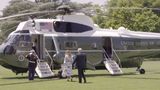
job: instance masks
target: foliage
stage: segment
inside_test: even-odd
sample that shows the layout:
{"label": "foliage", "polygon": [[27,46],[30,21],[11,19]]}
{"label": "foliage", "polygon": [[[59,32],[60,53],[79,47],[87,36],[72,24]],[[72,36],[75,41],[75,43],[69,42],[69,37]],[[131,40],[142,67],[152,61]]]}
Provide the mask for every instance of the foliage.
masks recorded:
{"label": "foliage", "polygon": [[160,21],[158,16],[154,14],[151,10],[142,10],[138,12],[136,10],[133,14],[133,11],[130,11],[122,9],[123,10],[116,10],[111,13],[108,19],[105,24],[105,25],[110,27],[117,28],[122,26],[127,28],[131,30],[140,31],[149,31],[156,32],[158,28],[156,28],[160,25]]}
{"label": "foliage", "polygon": [[47,2],[49,3],[40,4],[38,7],[39,12],[40,11],[49,10],[55,10],[58,6],[56,3],[52,2]]}
{"label": "foliage", "polygon": [[[26,0],[12,0],[9,2],[9,6],[6,7],[3,11],[3,16],[7,16],[20,13],[29,12],[29,10],[33,8],[33,10],[36,6],[36,4],[30,1]],[[0,26],[0,30],[2,30],[1,33],[0,40],[2,40],[7,37],[9,33],[16,29],[17,26],[21,21],[26,20],[26,17],[17,17],[17,18],[5,20],[6,21],[1,21]]]}
{"label": "foliage", "polygon": [[[160,10],[153,9],[151,9],[156,7],[160,4],[158,4],[159,0],[153,1],[155,0],[110,0],[106,6],[106,8],[105,6],[106,12],[103,14],[98,14],[94,19],[96,23],[98,19],[98,24],[103,28],[107,28],[111,27],[115,29],[116,29],[122,26],[131,30],[140,31],[142,31],[159,32],[160,24],[160,17],[158,12],[160,12]],[[103,17],[101,16],[104,15]]]}
{"label": "foliage", "polygon": [[35,7],[36,5],[36,4],[30,1],[24,0],[26,1],[20,0],[12,0],[10,3],[10,5],[6,7],[3,11],[3,16],[7,16],[19,13],[19,12],[29,10]]}
{"label": "foliage", "polygon": [[35,2],[40,2],[44,3],[53,2],[58,2],[60,0],[35,0]]}
{"label": "foliage", "polygon": [[3,21],[0,26],[1,28],[1,33],[3,36],[4,37],[0,39],[4,39],[6,35],[7,37],[8,35],[8,34],[12,32],[14,30],[15,30],[20,21],[8,20],[4,21]]}
{"label": "foliage", "polygon": [[62,4],[66,4],[70,2],[70,0],[35,0],[36,3],[50,3],[48,2],[53,3],[51,2]]}

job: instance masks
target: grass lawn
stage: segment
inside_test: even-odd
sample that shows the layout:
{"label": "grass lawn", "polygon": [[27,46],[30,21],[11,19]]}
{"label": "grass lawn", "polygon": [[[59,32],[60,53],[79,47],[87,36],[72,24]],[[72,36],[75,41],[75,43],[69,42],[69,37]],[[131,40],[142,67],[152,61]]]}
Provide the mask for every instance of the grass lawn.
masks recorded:
{"label": "grass lawn", "polygon": [[[112,76],[105,70],[96,70],[94,71],[88,70],[84,73],[87,75],[87,82],[89,83],[83,84],[85,83],[79,84],[78,82],[78,78],[76,77],[73,78],[74,82],[67,82],[66,79],[62,79],[54,78],[43,79],[35,78],[35,80],[33,81],[28,81],[27,76],[27,74],[23,74],[23,76],[19,75],[16,75],[9,70],[2,67],[0,67],[0,90],[160,90],[160,61],[146,61],[143,63],[143,67],[146,71],[146,74],[141,75],[136,72],[136,68],[128,68],[122,69],[124,73],[124,75],[116,76]],[[74,70],[74,74],[77,74],[77,70]]]}

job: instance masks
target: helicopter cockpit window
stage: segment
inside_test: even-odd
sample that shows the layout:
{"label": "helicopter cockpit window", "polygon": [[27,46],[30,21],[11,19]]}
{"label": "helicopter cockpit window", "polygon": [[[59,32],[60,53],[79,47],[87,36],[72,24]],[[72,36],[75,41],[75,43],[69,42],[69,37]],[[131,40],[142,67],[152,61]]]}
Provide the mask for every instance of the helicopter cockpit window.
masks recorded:
{"label": "helicopter cockpit window", "polygon": [[23,31],[19,31],[15,32],[15,35],[13,36],[15,36],[12,43],[15,44],[20,47],[25,47],[31,44],[31,37],[29,33],[29,30],[21,30]]}
{"label": "helicopter cockpit window", "polygon": [[76,33],[88,31],[92,30],[93,28],[89,26],[77,23],[69,22],[63,22],[57,21],[53,23],[54,30],[57,32],[65,32]]}
{"label": "helicopter cockpit window", "polygon": [[77,47],[77,42],[75,41],[67,41],[64,43],[65,49],[76,49]]}

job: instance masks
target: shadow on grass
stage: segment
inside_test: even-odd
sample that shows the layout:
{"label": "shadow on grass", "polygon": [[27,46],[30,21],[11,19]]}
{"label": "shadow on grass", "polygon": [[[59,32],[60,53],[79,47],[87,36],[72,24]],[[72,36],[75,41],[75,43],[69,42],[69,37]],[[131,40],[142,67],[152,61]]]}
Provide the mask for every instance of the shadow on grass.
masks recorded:
{"label": "shadow on grass", "polygon": [[[0,86],[6,86],[13,85],[24,84],[35,83],[39,82],[37,83],[42,82],[44,82],[56,80],[61,80],[57,78],[51,78],[50,79],[46,79],[32,80],[29,81],[29,79],[28,81],[20,82],[6,83],[0,84]],[[17,79],[17,77],[13,77],[15,78],[5,78],[6,79]],[[26,77],[21,77],[23,80],[23,78],[28,79]],[[19,78],[20,78],[20,77],[19,76]],[[3,79],[4,79],[4,78],[3,78]]]}
{"label": "shadow on grass", "polygon": [[160,74],[160,72],[154,72],[154,74]]}
{"label": "shadow on grass", "polygon": [[115,78],[120,78],[131,79],[135,79],[148,80],[160,80],[160,78],[154,78],[142,77],[117,77]]}
{"label": "shadow on grass", "polygon": [[22,77],[5,77],[0,79],[27,79],[29,77],[25,76],[20,76]]}
{"label": "shadow on grass", "polygon": [[[63,80],[58,78],[39,79],[37,80],[37,79],[36,80],[32,80],[30,81],[28,80],[28,81],[24,81],[24,82],[3,83],[3,84],[0,84],[0,86],[22,85],[21,84],[40,83],[40,82],[49,82],[49,81],[55,81],[56,80],[57,81],[57,80]],[[19,78],[19,79],[27,79],[27,77],[10,77],[10,78],[3,78],[3,79],[16,79]],[[76,80],[73,80],[73,81],[68,81],[68,82],[70,82],[70,83],[75,83],[75,82],[78,82]],[[91,84],[92,82],[87,82],[87,83],[80,83],[80,84]],[[64,78],[63,78],[64,79]],[[67,82],[67,81],[66,81]]]}
{"label": "shadow on grass", "polygon": [[134,72],[128,72],[130,73],[119,74],[115,75],[107,74],[86,74],[87,77],[99,77],[110,76],[114,76],[112,77],[116,76],[120,76],[131,75],[138,75]]}
{"label": "shadow on grass", "polygon": [[[118,76],[131,75],[139,75],[134,72],[130,72],[128,73],[121,74],[117,75],[105,74],[89,74],[85,73],[86,77],[98,77],[111,76]],[[28,76],[19,76],[21,77],[17,76],[18,77],[4,77],[0,79],[25,79],[23,80],[28,79]],[[59,79],[56,75],[55,77],[43,78],[39,80],[48,79]],[[72,75],[72,77],[78,77],[78,75]],[[35,79],[40,77],[36,76]],[[60,79],[65,79],[66,78],[62,78]]]}
{"label": "shadow on grass", "polygon": [[[131,73],[123,73],[125,74],[121,75],[123,77],[115,77],[117,78],[121,78],[132,79],[136,79],[149,80],[160,80],[160,78],[153,78],[155,77],[152,78],[146,77],[145,78],[145,74],[141,74]],[[153,74],[160,74],[160,72],[156,72]],[[134,75],[132,77],[128,77],[128,75]],[[136,75],[137,76],[139,75],[140,77],[135,77],[134,76]],[[142,78],[140,75],[143,75],[144,75]]]}
{"label": "shadow on grass", "polygon": [[[136,76],[141,75],[136,73],[137,72],[129,72],[127,73],[126,73],[119,75],[103,74],[88,74],[85,76],[90,77],[100,77],[109,76],[115,78],[119,78],[132,79],[136,79],[149,80],[160,80],[160,78],[155,78],[141,77],[134,77],[136,74]],[[128,77],[131,75],[133,75],[133,77]],[[158,74],[159,73],[160,75],[160,72],[155,73]],[[145,75],[144,73],[143,75]]]}
{"label": "shadow on grass", "polygon": [[[160,78],[155,78],[141,77],[134,77],[136,74],[136,76],[141,75],[136,73],[137,72],[127,72],[129,73],[125,73],[118,75],[104,74],[88,74],[85,76],[90,77],[101,77],[108,76],[112,77],[113,75],[113,78],[121,78],[132,79],[136,79],[149,80],[160,80]],[[156,74],[160,74],[160,72],[156,72]],[[133,77],[130,77],[128,76],[133,75]],[[143,75],[145,75],[144,73]]]}

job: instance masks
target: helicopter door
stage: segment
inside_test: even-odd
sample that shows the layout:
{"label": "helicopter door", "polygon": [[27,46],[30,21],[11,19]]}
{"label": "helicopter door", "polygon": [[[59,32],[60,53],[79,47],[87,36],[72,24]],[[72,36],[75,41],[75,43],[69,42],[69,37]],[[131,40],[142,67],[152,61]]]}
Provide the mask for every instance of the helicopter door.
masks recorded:
{"label": "helicopter door", "polygon": [[35,49],[36,52],[39,58],[42,59],[44,58],[44,38],[43,34],[33,34],[32,37],[32,45],[33,43],[32,48]]}
{"label": "helicopter door", "polygon": [[111,58],[112,54],[112,45],[111,38],[109,37],[104,37],[103,40],[103,44],[102,42],[103,48],[103,50],[106,52],[104,53],[105,57],[110,58]]}

